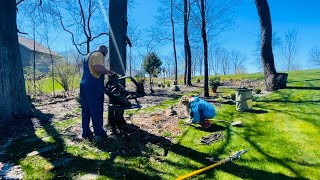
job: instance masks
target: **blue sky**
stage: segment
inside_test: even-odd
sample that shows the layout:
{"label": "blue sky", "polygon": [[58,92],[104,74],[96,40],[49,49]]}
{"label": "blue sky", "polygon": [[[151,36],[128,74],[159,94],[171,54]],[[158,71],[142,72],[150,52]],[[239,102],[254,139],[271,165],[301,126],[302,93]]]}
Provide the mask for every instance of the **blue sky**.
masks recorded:
{"label": "blue sky", "polygon": [[[316,0],[310,0],[306,1],[298,0],[270,0],[268,1],[270,8],[273,28],[273,32],[277,32],[280,37],[283,38],[286,31],[295,28],[298,30],[297,43],[297,53],[295,61],[302,68],[310,68],[308,61],[309,55],[309,50],[314,46],[320,46],[320,1]],[[244,0],[239,7],[235,7],[236,28],[229,32],[224,33],[222,46],[228,49],[235,49],[240,51],[248,57],[247,64],[248,73],[257,71],[256,66],[252,63],[255,61],[254,52],[256,48],[256,41],[257,39],[256,34],[260,33],[260,27],[256,8],[253,0]],[[158,0],[149,0],[147,1],[137,1],[132,12],[132,17],[137,25],[138,25],[142,28],[147,28],[153,24],[155,20],[154,16],[157,14],[157,9],[160,5]],[[166,54],[172,54],[172,50],[165,50],[169,48],[163,48],[161,53]],[[275,61],[279,61],[279,56]]]}
{"label": "blue sky", "polygon": [[[283,38],[286,31],[295,28],[298,30],[297,45],[297,54],[295,60],[296,64],[302,69],[313,68],[308,61],[309,57],[309,52],[312,47],[316,46],[320,47],[320,1],[316,0],[310,0],[306,1],[298,0],[270,0],[268,1],[270,8],[273,27],[273,31]],[[223,42],[222,46],[229,50],[233,49],[238,50],[247,57],[246,67],[248,72],[252,73],[258,71],[257,66],[253,63],[257,61],[254,55],[257,39],[256,35],[260,33],[260,27],[256,8],[253,0],[242,0],[241,5],[235,8],[234,14],[236,26],[233,30],[224,33],[221,40]],[[158,9],[160,5],[159,0],[149,0],[145,1],[137,0],[133,0],[134,4],[133,8],[129,9],[129,19],[134,21],[134,23],[140,27],[142,31],[148,28],[155,23],[155,17],[158,13]],[[52,46],[54,50],[61,52],[69,48],[73,48],[70,39],[70,35],[62,31],[61,30],[59,37]],[[172,45],[168,44],[159,50],[160,56],[169,56],[173,57]],[[182,47],[178,45],[178,55],[182,57]],[[276,64],[279,64],[280,57],[276,55]]]}

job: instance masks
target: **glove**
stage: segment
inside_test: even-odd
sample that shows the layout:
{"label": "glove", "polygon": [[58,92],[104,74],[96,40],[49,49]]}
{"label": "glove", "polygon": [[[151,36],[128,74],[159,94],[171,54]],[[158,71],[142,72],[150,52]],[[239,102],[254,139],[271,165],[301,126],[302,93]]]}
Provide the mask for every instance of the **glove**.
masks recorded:
{"label": "glove", "polygon": [[190,118],[185,121],[185,125],[191,125],[192,123],[192,118]]}

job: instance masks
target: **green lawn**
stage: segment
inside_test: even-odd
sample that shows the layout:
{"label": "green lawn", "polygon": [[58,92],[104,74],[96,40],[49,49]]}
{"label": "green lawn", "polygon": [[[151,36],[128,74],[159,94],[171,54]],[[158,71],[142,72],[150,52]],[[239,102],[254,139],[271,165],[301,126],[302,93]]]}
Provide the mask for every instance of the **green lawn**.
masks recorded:
{"label": "green lawn", "polygon": [[[214,130],[222,130],[225,134],[225,139],[209,146],[199,144],[200,137],[208,135],[213,132],[202,131],[195,126],[184,126],[181,119],[180,127],[183,133],[177,137],[177,142],[170,147],[167,155],[165,152],[167,147],[164,137],[150,137],[158,142],[151,141],[142,147],[135,147],[134,142],[126,142],[133,148],[139,152],[131,154],[116,149],[126,140],[120,141],[110,140],[102,146],[86,142],[75,144],[69,142],[70,137],[62,135],[62,131],[71,126],[80,122],[79,118],[53,123],[36,130],[34,134],[19,139],[9,148],[10,159],[21,165],[26,174],[26,179],[45,179],[78,177],[86,173],[96,173],[101,175],[100,179],[173,179],[212,164],[205,157],[212,157],[216,160],[226,158],[233,152],[244,149],[250,150],[239,159],[220,166],[195,177],[194,179],[320,179],[320,151],[319,147],[320,141],[320,71],[297,71],[289,73],[289,89],[279,90],[267,96],[254,99],[253,112],[237,112],[234,105],[228,105],[224,104],[216,107],[218,114],[216,118],[231,121],[242,120],[244,127],[231,127],[224,123],[215,123]],[[26,157],[27,153],[46,145],[55,145],[55,150],[34,156]],[[50,164],[64,157],[74,159],[62,167],[52,169]],[[261,79],[261,74],[238,76],[228,76],[227,78],[240,78]],[[161,103],[160,108],[168,107],[178,102],[178,98]],[[37,143],[28,143],[24,140],[31,137],[40,139]],[[139,141],[145,137],[139,137],[134,141]],[[41,139],[40,138],[51,136],[47,139]]]}
{"label": "green lawn", "polygon": [[[36,81],[36,86],[37,90],[39,90],[46,94],[52,94],[53,92],[53,87],[52,78],[50,77],[46,77]],[[74,80],[73,78],[73,83],[72,83],[70,88],[79,88],[81,77],[80,75],[75,75]],[[32,92],[33,90],[33,81],[26,81],[26,89],[28,93]],[[54,84],[55,92],[59,92],[64,91],[64,88],[56,81],[54,81]]]}

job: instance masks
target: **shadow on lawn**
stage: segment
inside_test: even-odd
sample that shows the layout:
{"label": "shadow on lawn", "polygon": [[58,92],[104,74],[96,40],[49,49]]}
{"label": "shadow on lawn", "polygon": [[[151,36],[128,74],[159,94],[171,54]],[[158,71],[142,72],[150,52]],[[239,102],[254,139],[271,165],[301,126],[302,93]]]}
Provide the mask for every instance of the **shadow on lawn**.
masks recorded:
{"label": "shadow on lawn", "polygon": [[250,167],[238,165],[234,163],[229,163],[225,165],[218,168],[223,171],[234,175],[242,179],[256,179],[263,180],[261,179],[270,180],[270,179],[277,180],[275,179],[282,180],[302,179],[304,178],[298,177],[300,178],[289,177],[285,175],[278,173],[267,172],[262,170],[249,168]]}
{"label": "shadow on lawn", "polygon": [[211,126],[206,129],[202,129],[201,126],[195,125],[189,125],[193,127],[194,127],[194,128],[199,130],[201,131],[210,132],[225,131],[226,129],[226,127],[219,125],[213,122],[211,122]]}
{"label": "shadow on lawn", "polygon": [[[36,118],[28,122],[29,134],[27,138],[30,142],[25,142],[26,138],[24,138],[20,141],[15,141],[13,145],[7,151],[11,154],[2,161],[12,161],[16,163],[21,159],[25,158],[29,153],[35,150],[38,150],[44,147],[52,146],[55,147],[51,150],[41,153],[41,157],[45,158],[50,163],[54,164],[60,160],[71,160],[71,161],[63,165],[48,171],[54,173],[54,178],[67,178],[76,175],[80,172],[89,173],[95,172],[113,179],[161,179],[161,174],[158,170],[148,166],[142,168],[148,171],[149,175],[133,168],[128,165],[123,164],[119,162],[115,162],[116,157],[120,156],[125,158],[144,157],[149,158],[153,155],[148,153],[148,144],[156,145],[164,149],[164,154],[158,155],[160,159],[168,154],[168,151],[184,156],[186,156],[200,163],[207,163],[206,157],[211,156],[208,154],[199,152],[187,147],[177,144],[173,144],[167,139],[163,137],[154,135],[147,132],[134,125],[126,125],[116,137],[110,138],[95,146],[103,151],[110,153],[110,158],[106,160],[98,160],[88,159],[80,156],[76,156],[65,151],[66,147],[65,141],[62,139],[62,135],[52,126],[51,122],[54,115],[52,114],[43,114],[41,111],[35,110]],[[42,127],[46,131],[48,135],[53,137],[55,143],[49,143],[44,141],[36,136],[34,127],[34,123],[36,123],[38,127]],[[173,173],[172,176],[176,176]]]}
{"label": "shadow on lawn", "polygon": [[[134,125],[126,125],[122,131],[115,137],[110,137],[104,142],[97,145],[96,147],[103,151],[110,153],[110,158],[106,160],[97,160],[85,158],[80,156],[76,156],[66,151],[66,145],[61,135],[51,123],[54,114],[43,114],[41,111],[35,110],[36,118],[23,124],[31,132],[27,139],[33,139],[32,143],[20,142],[20,144],[14,144],[9,149],[10,155],[4,161],[10,160],[16,162],[26,157],[28,153],[46,146],[54,146],[55,148],[40,155],[49,162],[54,164],[58,159],[73,159],[70,162],[49,171],[54,174],[54,179],[59,178],[69,178],[81,172],[88,173],[96,172],[109,178],[116,179],[162,179],[161,174],[163,173],[149,166],[144,166],[142,170],[148,171],[149,175],[140,170],[135,169],[128,164],[122,164],[126,162],[117,162],[114,160],[118,157],[128,158],[143,157],[150,158],[153,154],[148,153],[148,145],[156,145],[164,149],[164,153],[155,158],[159,160],[159,163],[164,162],[168,164],[186,169],[190,169],[190,172],[197,169],[197,167],[187,164],[170,161],[162,158],[167,155],[169,151],[179,155],[187,157],[192,159],[207,166],[212,164],[205,157],[214,157],[216,160],[221,154],[225,153],[226,148],[231,142],[231,138],[232,134],[229,126],[225,127],[218,125],[213,126],[213,131],[226,130],[225,139],[222,145],[218,148],[216,152],[212,154],[203,153],[179,144],[173,144],[167,139],[163,137],[154,135],[147,132]],[[268,178],[275,179],[279,178],[284,179],[290,179],[287,176],[241,166],[229,162],[227,165],[223,165],[220,169],[226,172],[244,178]],[[36,123],[38,127],[42,127],[54,139],[54,143],[48,143],[37,137],[34,128]],[[247,139],[256,149],[270,158],[272,157],[263,152],[261,148],[248,139]],[[215,175],[214,171],[206,172],[206,177],[213,179]],[[288,167],[277,158],[275,161],[279,164]],[[171,176],[176,177],[176,174],[171,174]],[[186,136],[186,133],[180,136]],[[297,173],[292,170],[292,172]]]}
{"label": "shadow on lawn", "polygon": [[[134,179],[137,177],[144,179],[162,179],[157,175],[151,176],[130,168],[124,166],[122,167],[118,165],[112,166],[116,164],[113,160],[118,156],[112,153],[110,159],[104,160],[96,160],[84,158],[80,156],[76,156],[65,151],[66,145],[59,132],[51,125],[51,121],[54,115],[50,114],[43,114],[41,111],[35,110],[35,114],[39,124],[37,126],[44,128],[48,135],[53,137],[55,143],[48,143],[39,138],[35,135],[35,131],[36,131],[33,127],[35,119],[34,117],[32,122],[28,123],[29,128],[29,132],[33,132],[28,135],[28,140],[32,142],[24,142],[25,139],[21,141],[16,142],[8,148],[9,156],[3,160],[6,161],[12,161],[17,163],[21,158],[27,157],[27,154],[35,150],[39,150],[43,147],[53,146],[53,149],[39,154],[49,162],[53,164],[57,163],[61,159],[67,160],[73,160],[48,172],[54,173],[53,179],[60,178],[69,178],[73,175],[76,175],[80,172],[90,173],[99,171],[99,175],[104,175],[111,178],[115,178],[121,179],[126,175],[126,179]],[[152,169],[151,170],[156,172],[156,170]]]}
{"label": "shadow on lawn", "polygon": [[279,91],[276,92],[280,95],[281,98],[273,99],[266,99],[254,98],[254,101],[260,103],[258,102],[271,103],[285,103],[283,104],[288,103],[320,103],[320,100],[307,100],[309,99],[303,100],[291,100],[295,98],[293,97],[292,93],[286,93]]}
{"label": "shadow on lawn", "polygon": [[268,111],[259,109],[252,109],[249,111],[247,112],[258,114],[263,114],[268,113]]}
{"label": "shadow on lawn", "polygon": [[288,103],[299,103],[297,104],[302,103],[320,103],[320,100],[303,100],[297,101],[282,99],[276,99],[272,100],[257,100],[254,102],[258,102],[273,103],[285,103],[283,104]]}
{"label": "shadow on lawn", "polygon": [[268,105],[256,104],[256,108],[257,107],[270,110],[270,111],[274,111],[278,113],[284,113],[291,116],[296,118],[297,119],[301,119],[305,121],[309,122],[318,127],[320,127],[320,125],[316,125],[318,124],[316,122],[319,120],[316,117],[320,114],[317,112],[318,108],[319,107],[315,107],[315,108],[313,111],[310,106],[309,109],[312,112],[308,112],[309,115],[314,115],[315,119],[305,118],[302,116],[301,115],[302,112],[301,111],[287,110],[283,110],[272,108]]}
{"label": "shadow on lawn", "polygon": [[289,83],[296,82],[303,82],[316,81],[320,81],[320,79],[306,79],[308,80],[303,80],[293,81],[289,81]]}
{"label": "shadow on lawn", "polygon": [[[246,130],[243,137],[247,142],[251,144],[252,147],[260,153],[266,157],[267,157],[268,161],[274,162],[290,170],[297,178],[288,177],[281,174],[272,174],[275,175],[269,178],[269,175],[263,176],[263,178],[261,178],[260,174],[264,174],[264,172],[259,172],[260,170],[257,170],[259,173],[259,176],[254,176],[250,177],[244,176],[245,177],[239,176],[243,178],[264,179],[308,179],[303,177],[300,173],[291,167],[290,164],[294,163],[303,166],[307,166],[320,167],[320,164],[311,164],[307,162],[304,162],[294,161],[290,159],[281,159],[267,153],[260,144],[261,143],[257,143],[251,138],[256,135],[253,133],[252,135],[252,130],[257,129],[258,129],[259,124],[256,123]],[[258,104],[255,106],[264,109],[268,109],[268,111],[274,111],[277,113],[284,113],[294,118],[309,122],[319,127],[320,127],[319,125],[316,125],[317,120],[315,116],[313,119],[307,118],[301,116],[301,111],[297,111],[289,110],[284,110],[272,108],[270,104]],[[317,116],[319,114],[315,112],[313,113],[309,113],[308,111],[308,114]],[[317,109],[316,105],[313,107]],[[289,118],[290,120],[293,118]],[[312,111],[312,109],[309,110]]]}
{"label": "shadow on lawn", "polygon": [[[257,151],[265,156],[270,162],[270,160],[288,169],[297,176],[297,178],[289,177],[282,174],[266,173],[260,170],[253,170],[260,174],[255,174],[255,172],[249,174],[254,177],[251,178],[264,179],[306,179],[301,176],[300,173],[295,170],[283,160],[272,156],[266,153],[257,143],[252,140],[251,140],[250,136],[245,136],[244,139],[254,147]],[[245,178],[247,178],[246,176]]]}
{"label": "shadow on lawn", "polygon": [[[265,156],[268,160],[288,169],[289,170],[297,177],[290,177],[286,175],[280,173],[276,173],[264,171],[260,169],[254,169],[246,166],[240,165],[233,163],[228,163],[217,168],[219,169],[230,174],[232,174],[240,178],[245,179],[307,179],[303,177],[302,177],[299,172],[292,168],[289,164],[290,163],[298,163],[296,162],[290,161],[286,159],[281,159],[273,156],[265,152],[265,150],[259,144],[254,141],[251,137],[257,136],[261,136],[262,135],[258,127],[260,123],[257,121],[253,121],[257,123],[244,128],[245,131],[239,135],[247,142],[257,151],[261,154]],[[230,128],[226,130],[229,131],[228,139],[225,145],[223,146],[227,146],[227,144],[229,144],[231,136],[230,132]],[[208,173],[208,175],[214,177],[214,172],[212,171]],[[231,116],[232,117],[234,116],[234,112],[233,112],[226,114]],[[262,106],[257,106],[260,108],[265,108]],[[223,150],[220,154],[224,153],[224,148]],[[247,152],[250,153],[250,151]]]}
{"label": "shadow on lawn", "polygon": [[304,90],[320,90],[320,87],[308,87],[294,86],[288,86],[284,89],[289,89]]}

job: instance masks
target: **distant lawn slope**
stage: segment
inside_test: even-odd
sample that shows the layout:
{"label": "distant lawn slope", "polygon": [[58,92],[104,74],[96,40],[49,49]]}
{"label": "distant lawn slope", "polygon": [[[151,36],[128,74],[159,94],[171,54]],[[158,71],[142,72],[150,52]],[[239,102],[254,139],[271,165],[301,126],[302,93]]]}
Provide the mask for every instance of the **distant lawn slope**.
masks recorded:
{"label": "distant lawn slope", "polygon": [[[36,81],[36,86],[38,90],[40,89],[43,93],[48,94],[54,93],[53,92],[53,87],[52,78],[50,77],[46,77]],[[73,82],[70,88],[79,88],[81,77],[81,75],[76,75],[73,80]],[[54,84],[55,92],[59,92],[64,91],[64,88],[56,81],[54,81]],[[33,91],[33,81],[26,81],[26,88],[27,92]]]}
{"label": "distant lawn slope", "polygon": [[[320,178],[320,99],[320,70],[300,71],[289,72],[288,89],[276,91],[267,96],[254,98],[253,112],[237,112],[234,105],[223,104],[216,106],[217,114],[216,119],[222,119],[230,122],[239,120],[243,122],[244,127],[234,127],[222,122],[214,122],[213,131],[209,132],[200,130],[198,125],[192,126],[183,126],[183,120],[179,121],[182,134],[176,137],[177,142],[170,147],[168,154],[164,155],[164,147],[157,143],[147,144],[143,147],[132,147],[142,152],[136,156],[113,150],[119,142],[110,137],[110,143],[101,148],[86,142],[75,143],[70,141],[70,137],[61,133],[73,125],[81,122],[79,118],[53,123],[37,130],[32,137],[36,137],[42,141],[35,143],[27,143],[23,138],[15,141],[8,151],[13,162],[21,165],[26,175],[25,179],[53,179],[58,178],[71,179],[87,173],[96,173],[101,175],[100,179],[173,179],[212,164],[205,157],[213,157],[215,161],[228,157],[233,152],[244,149],[250,150],[240,158],[198,175],[193,179],[217,179],[221,180],[248,179],[307,179],[314,180]],[[221,131],[226,135],[224,139],[209,146],[199,144],[201,137],[210,135],[214,131]],[[44,145],[53,145],[55,149],[35,156],[26,156],[26,154]],[[222,76],[226,78],[262,79],[262,74]],[[51,165],[56,159],[73,158],[71,162],[66,162],[64,166],[52,169]],[[178,103],[178,98],[162,103],[161,107]],[[104,152],[102,149],[110,149]],[[48,136],[52,138],[44,138]]]}

